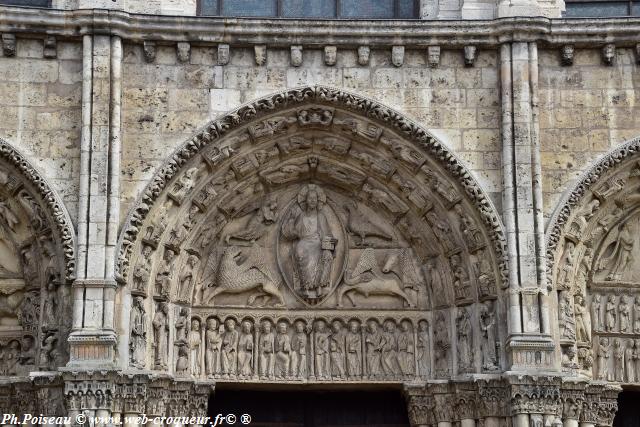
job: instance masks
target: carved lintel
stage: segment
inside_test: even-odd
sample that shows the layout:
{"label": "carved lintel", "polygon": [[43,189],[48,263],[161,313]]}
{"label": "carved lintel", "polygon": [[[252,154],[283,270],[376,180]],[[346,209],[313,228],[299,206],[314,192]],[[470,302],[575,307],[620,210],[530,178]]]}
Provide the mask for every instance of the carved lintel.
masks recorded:
{"label": "carved lintel", "polygon": [[370,47],[368,46],[359,46],[357,50],[358,64],[362,66],[365,66],[369,64],[370,54]]}
{"label": "carved lintel", "polygon": [[337,60],[337,48],[334,44],[330,46],[325,46],[324,51],[324,59],[325,65],[329,66],[333,66],[336,64]]}
{"label": "carved lintel", "polygon": [[57,57],[57,49],[56,36],[50,35],[45,37],[44,42],[44,47],[43,54],[44,58],[49,59],[53,59]]}
{"label": "carved lintel", "polygon": [[405,48],[404,46],[393,46],[391,55],[392,63],[394,66],[398,67],[402,66],[404,62]]}
{"label": "carved lintel", "polygon": [[229,63],[230,59],[230,48],[228,44],[219,44],[217,50],[217,61],[218,65],[226,65]]}
{"label": "carved lintel", "polygon": [[254,48],[254,53],[255,61],[256,65],[261,66],[265,65],[267,61],[267,46],[265,45],[255,45]]}
{"label": "carved lintel", "polygon": [[605,45],[604,45],[602,49],[602,59],[604,64],[609,66],[613,65],[615,61],[616,49],[615,44],[610,43]]}
{"label": "carved lintel", "polygon": [[14,57],[16,54],[16,38],[14,34],[8,33],[2,33],[2,39],[3,57]]}
{"label": "carved lintel", "polygon": [[435,68],[439,65],[440,59],[441,50],[440,46],[429,46],[427,49],[427,54],[428,64],[431,68]]}
{"label": "carved lintel", "polygon": [[565,66],[569,66],[573,65],[574,55],[574,46],[572,45],[563,45],[561,49],[561,64]]}
{"label": "carved lintel", "polygon": [[155,42],[147,40],[146,40],[144,41],[143,42],[143,51],[144,59],[146,63],[151,63],[155,61],[156,53],[156,46]]}
{"label": "carved lintel", "polygon": [[302,53],[303,49],[301,45],[293,45],[290,49],[290,61],[292,66],[297,67],[301,66],[303,61],[303,55]]}
{"label": "carved lintel", "polygon": [[473,67],[475,63],[477,55],[477,47],[473,45],[466,45],[468,46],[464,46],[464,62],[466,67]]}
{"label": "carved lintel", "polygon": [[190,58],[190,52],[191,46],[189,42],[178,42],[176,46],[176,50],[177,56],[178,61],[184,63],[189,62]]}

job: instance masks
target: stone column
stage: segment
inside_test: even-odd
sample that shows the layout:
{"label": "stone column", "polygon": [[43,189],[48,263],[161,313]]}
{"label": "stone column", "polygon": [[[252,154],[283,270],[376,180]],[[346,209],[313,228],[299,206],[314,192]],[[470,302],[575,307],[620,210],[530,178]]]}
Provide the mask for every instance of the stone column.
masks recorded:
{"label": "stone column", "polygon": [[71,356],[68,367],[110,369],[113,365],[116,338],[114,328],[114,306],[116,286],[114,274],[119,215],[120,139],[122,60],[122,42],[119,36],[95,35],[83,37],[83,81],[80,189],[78,220],[78,240],[77,279],[74,283],[73,331],[69,338]]}
{"label": "stone column", "polygon": [[550,335],[549,314],[546,284],[546,268],[542,206],[540,160],[537,118],[537,47],[535,43],[514,42],[501,46],[501,81],[503,112],[502,118],[503,138],[503,171],[504,183],[503,202],[510,271],[509,282],[509,328],[508,349],[512,354],[512,370],[524,370],[532,368],[553,367],[555,347]]}

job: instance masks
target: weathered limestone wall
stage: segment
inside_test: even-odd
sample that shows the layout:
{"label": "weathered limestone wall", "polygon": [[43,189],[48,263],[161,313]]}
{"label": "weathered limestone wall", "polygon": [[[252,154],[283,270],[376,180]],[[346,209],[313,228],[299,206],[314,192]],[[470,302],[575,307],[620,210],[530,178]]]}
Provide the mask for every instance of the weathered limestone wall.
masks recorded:
{"label": "weathered limestone wall", "polygon": [[175,148],[208,120],[263,95],[308,84],[321,84],[345,89],[371,98],[411,116],[437,136],[460,157],[499,207],[501,184],[500,105],[497,72],[497,51],[479,51],[473,67],[465,67],[463,50],[442,50],[438,67],[429,68],[426,50],[406,50],[403,66],[397,67],[391,63],[391,49],[371,51],[369,65],[358,65],[356,50],[338,50],[336,66],[325,66],[322,49],[304,49],[302,66],[291,67],[290,50],[269,50],[265,66],[256,66],[253,49],[231,48],[230,62],[223,66],[218,65],[216,47],[191,47],[189,62],[178,62],[175,46],[158,46],[155,61],[146,64],[141,45],[125,45],[123,81],[123,111],[122,216],[126,215],[131,203],[144,187],[158,166]]}
{"label": "weathered limestone wall", "polygon": [[559,50],[540,50],[539,57],[540,71],[539,76],[540,131],[545,213],[547,218],[553,213],[563,192],[570,188],[580,174],[591,166],[596,158],[623,142],[640,135],[640,74],[633,49],[617,48],[613,66],[603,64],[602,49],[576,49],[573,66],[562,66]]}
{"label": "weathered limestone wall", "polygon": [[77,210],[81,122],[80,112],[82,76],[81,43],[58,41],[57,46],[57,58],[48,59],[43,56],[44,45],[42,40],[20,39],[16,41],[16,57],[0,56],[0,95],[2,102],[0,109],[0,137],[17,147],[44,175],[62,197],[67,208],[75,222]]}

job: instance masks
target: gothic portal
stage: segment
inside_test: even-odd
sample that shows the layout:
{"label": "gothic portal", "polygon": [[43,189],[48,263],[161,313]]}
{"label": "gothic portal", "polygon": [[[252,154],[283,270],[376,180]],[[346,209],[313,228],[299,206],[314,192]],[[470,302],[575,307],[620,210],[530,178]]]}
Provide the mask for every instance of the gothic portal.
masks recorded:
{"label": "gothic portal", "polygon": [[359,382],[367,383],[421,381],[471,373],[500,372],[505,359],[498,343],[504,342],[504,309],[500,298],[504,275],[502,230],[491,204],[457,160],[432,136],[388,108],[351,94],[320,86],[293,90],[255,102],[207,126],[178,151],[146,192],[123,235],[119,270],[126,285],[118,301],[124,314],[121,331],[129,337],[128,369],[168,372],[178,378],[223,382],[288,383]]}

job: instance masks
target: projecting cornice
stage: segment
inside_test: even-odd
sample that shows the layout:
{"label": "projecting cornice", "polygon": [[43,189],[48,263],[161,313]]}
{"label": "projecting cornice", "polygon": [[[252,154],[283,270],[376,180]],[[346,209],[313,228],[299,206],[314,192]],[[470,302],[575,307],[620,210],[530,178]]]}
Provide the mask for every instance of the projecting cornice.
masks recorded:
{"label": "projecting cornice", "polygon": [[254,19],[145,15],[109,10],[56,10],[1,6],[0,11],[0,32],[33,35],[45,34],[71,38],[89,34],[112,34],[134,42],[148,40],[172,42],[181,41],[206,44],[226,43],[235,46],[265,44],[269,47],[288,47],[293,44],[307,46],[323,46],[327,44],[351,48],[361,45],[387,46],[400,45],[415,48],[425,48],[430,45],[449,47],[461,47],[467,45],[489,47],[510,41],[536,41],[550,45],[596,46],[614,42],[617,46],[634,45],[640,41],[640,18],[554,19],[539,17],[524,17],[466,21],[442,20],[438,21],[404,20],[359,20],[355,21],[317,20]]}

